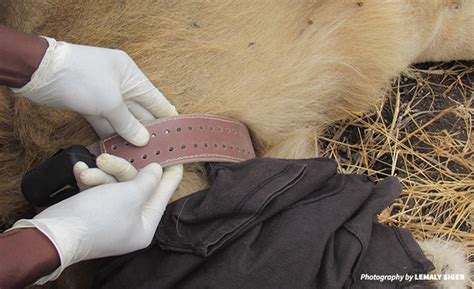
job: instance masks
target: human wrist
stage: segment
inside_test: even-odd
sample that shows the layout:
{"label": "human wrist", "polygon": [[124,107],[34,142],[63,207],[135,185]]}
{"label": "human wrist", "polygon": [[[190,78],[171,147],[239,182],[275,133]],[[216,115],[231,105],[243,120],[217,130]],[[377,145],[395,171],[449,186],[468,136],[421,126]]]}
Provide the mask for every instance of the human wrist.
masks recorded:
{"label": "human wrist", "polygon": [[25,286],[34,282],[41,277],[50,273],[60,266],[60,261],[58,253],[54,245],[45,235],[35,228],[24,228],[20,229],[14,229],[0,235],[0,258],[3,262],[0,262],[0,288],[16,288]]}
{"label": "human wrist", "polygon": [[82,244],[80,240],[84,239],[84,234],[87,234],[87,230],[83,225],[80,218],[67,218],[69,217],[57,218],[41,217],[41,214],[46,212],[46,210],[32,219],[23,219],[19,220],[13,225],[13,229],[17,229],[34,228],[39,231],[48,239],[55,249],[59,260],[59,264],[55,270],[50,270],[49,274],[40,276],[41,278],[36,281],[37,286],[47,283],[45,282],[56,280],[68,266],[83,260],[82,256],[88,249],[87,244]]}
{"label": "human wrist", "polygon": [[5,85],[14,88],[20,88],[30,81],[33,74],[38,68],[45,53],[48,47],[48,42],[44,39],[38,36],[24,33],[13,30],[3,25],[0,25],[0,37],[2,40],[0,43],[0,85]]}

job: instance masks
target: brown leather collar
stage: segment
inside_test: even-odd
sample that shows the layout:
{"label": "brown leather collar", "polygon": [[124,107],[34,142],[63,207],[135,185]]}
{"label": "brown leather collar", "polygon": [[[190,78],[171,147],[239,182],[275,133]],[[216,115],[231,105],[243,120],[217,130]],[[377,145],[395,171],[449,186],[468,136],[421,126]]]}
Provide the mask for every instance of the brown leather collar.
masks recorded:
{"label": "brown leather collar", "polygon": [[207,114],[189,114],[157,119],[145,124],[151,136],[148,144],[143,147],[137,147],[125,141],[122,137],[115,135],[105,138],[92,145],[88,146],[89,151],[94,154],[107,153],[127,159],[138,169],[142,168],[152,162],[157,162],[166,167],[176,164],[195,162],[217,162],[221,161],[236,162],[247,160],[256,157],[248,130],[244,124],[236,120],[220,116]]}

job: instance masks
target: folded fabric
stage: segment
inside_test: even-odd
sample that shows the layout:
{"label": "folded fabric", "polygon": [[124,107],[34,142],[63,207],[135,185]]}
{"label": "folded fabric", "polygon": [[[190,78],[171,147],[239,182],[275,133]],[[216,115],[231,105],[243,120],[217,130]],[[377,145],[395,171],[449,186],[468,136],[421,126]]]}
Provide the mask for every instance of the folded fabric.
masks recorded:
{"label": "folded fabric", "polygon": [[433,265],[426,258],[408,230],[376,223],[376,215],[393,201],[400,193],[401,187],[397,179],[392,176],[376,184],[367,176],[337,174],[337,165],[334,161],[322,158],[316,159],[290,160],[262,158],[238,163],[208,163],[210,187],[181,199],[169,205],[156,233],[153,244],[147,249],[114,259],[99,272],[94,283],[94,288],[313,288],[398,288],[407,284],[403,281],[367,281],[365,275],[396,275],[427,273],[433,269]]}

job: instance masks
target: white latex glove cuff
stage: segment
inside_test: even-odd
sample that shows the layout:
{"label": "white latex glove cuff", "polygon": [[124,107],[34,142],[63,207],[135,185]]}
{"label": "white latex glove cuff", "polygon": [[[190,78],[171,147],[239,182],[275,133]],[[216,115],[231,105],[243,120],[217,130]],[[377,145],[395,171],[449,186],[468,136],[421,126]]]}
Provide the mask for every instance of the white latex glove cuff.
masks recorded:
{"label": "white latex glove cuff", "polygon": [[[56,280],[67,267],[75,263],[69,254],[64,254],[64,251],[67,251],[79,246],[77,239],[71,237],[71,231],[72,227],[69,221],[67,223],[60,219],[55,219],[46,226],[41,220],[27,219],[21,219],[16,222],[12,228],[6,231],[15,229],[28,228],[35,228],[42,232],[54,245],[58,253],[60,260],[60,266],[54,271],[48,275],[45,276],[36,281],[35,284],[42,285],[50,281]],[[57,243],[64,244],[69,244],[68,248],[65,250],[61,250]],[[67,235],[67,240],[64,239]],[[74,229],[77,233],[78,230]],[[54,241],[58,239],[58,242]]]}
{"label": "white latex glove cuff", "polygon": [[54,66],[52,64],[53,54],[56,48],[58,42],[53,38],[41,36],[42,38],[46,39],[49,45],[42,59],[38,68],[33,74],[30,81],[21,88],[9,88],[16,94],[26,97],[30,97],[35,88],[41,83],[46,76],[50,66]]}

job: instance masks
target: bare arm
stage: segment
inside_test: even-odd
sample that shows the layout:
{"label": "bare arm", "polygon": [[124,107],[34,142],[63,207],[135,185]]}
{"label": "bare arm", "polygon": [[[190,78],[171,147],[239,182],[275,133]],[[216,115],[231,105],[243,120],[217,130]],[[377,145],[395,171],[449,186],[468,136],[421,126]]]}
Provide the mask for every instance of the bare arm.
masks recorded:
{"label": "bare arm", "polygon": [[25,229],[16,229],[0,235],[0,288],[5,289],[22,288],[34,282],[41,277],[50,273],[56,269],[60,264],[59,256],[54,246],[50,240],[38,230],[34,228],[29,228]]}
{"label": "bare arm", "polygon": [[[15,288],[21,288],[36,281],[39,278],[55,270],[59,265],[59,256],[52,242],[43,234],[39,230],[32,228],[27,229],[17,229],[0,235],[0,288],[4,289]],[[19,32],[10,29],[0,24],[0,85],[4,85],[17,88],[23,86],[30,81],[31,77],[38,67],[48,47],[48,43],[40,37]]]}
{"label": "bare arm", "polygon": [[48,47],[48,44],[46,40],[37,36],[15,31],[3,25],[0,25],[0,85],[5,85],[11,87],[18,88],[23,86],[30,80],[32,75],[38,67]]}

